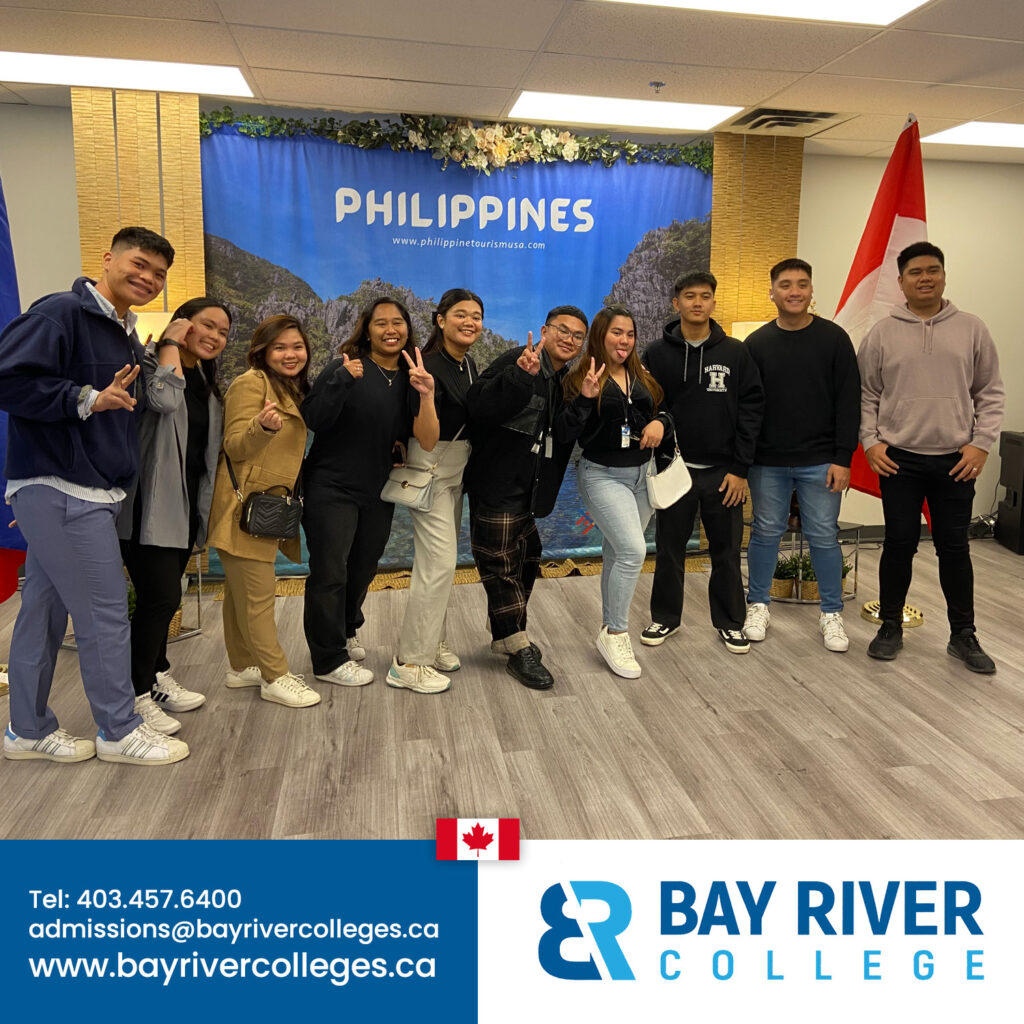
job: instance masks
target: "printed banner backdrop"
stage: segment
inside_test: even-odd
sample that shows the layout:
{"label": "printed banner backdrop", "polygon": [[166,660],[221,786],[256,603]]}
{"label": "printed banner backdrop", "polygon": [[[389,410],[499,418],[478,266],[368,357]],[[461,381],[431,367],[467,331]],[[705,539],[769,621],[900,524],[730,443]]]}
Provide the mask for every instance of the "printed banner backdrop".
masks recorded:
{"label": "printed banner backdrop", "polygon": [[[238,316],[223,366],[226,380],[245,370],[245,353],[255,323],[283,310],[301,318],[310,331],[314,372],[323,366],[349,334],[362,307],[379,294],[396,294],[410,307],[419,342],[425,341],[435,300],[449,287],[469,287],[485,302],[485,333],[472,352],[481,369],[509,345],[525,344],[528,330],[537,334],[549,307],[572,302],[591,315],[608,301],[624,302],[636,314],[641,348],[656,336],[671,313],[671,283],[682,270],[709,266],[711,177],[690,166],[530,164],[486,175],[451,165],[445,170],[428,154],[366,151],[313,137],[254,139],[223,129],[202,141],[202,163],[208,290],[229,302]],[[599,531],[587,529],[571,468],[557,510],[540,525],[548,558],[596,552]],[[384,564],[398,567],[411,563],[411,533],[405,511],[400,509]],[[464,527],[459,563],[472,562]]]}

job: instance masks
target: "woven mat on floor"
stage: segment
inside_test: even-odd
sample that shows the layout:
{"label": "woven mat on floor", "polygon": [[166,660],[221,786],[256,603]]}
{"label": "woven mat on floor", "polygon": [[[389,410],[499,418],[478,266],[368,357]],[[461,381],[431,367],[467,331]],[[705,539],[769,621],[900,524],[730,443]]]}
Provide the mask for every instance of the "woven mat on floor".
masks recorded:
{"label": "woven mat on floor", "polygon": [[[600,574],[602,562],[598,559],[568,559],[558,562],[552,561],[541,564],[541,576],[545,578],[562,578],[572,576],[591,576]],[[369,591],[407,589],[412,575],[408,569],[394,572],[379,573],[369,587]],[[305,577],[284,577],[276,580],[276,596],[303,596],[305,588]],[[689,557],[685,564],[685,572],[709,572],[711,562],[706,556]],[[458,584],[479,583],[479,574],[475,568],[460,568],[455,571],[454,582]],[[207,582],[203,586],[204,593],[211,595],[218,601],[223,601],[223,583]],[[643,572],[649,573],[654,571],[654,556],[645,559]],[[194,594],[194,585],[188,591]]]}

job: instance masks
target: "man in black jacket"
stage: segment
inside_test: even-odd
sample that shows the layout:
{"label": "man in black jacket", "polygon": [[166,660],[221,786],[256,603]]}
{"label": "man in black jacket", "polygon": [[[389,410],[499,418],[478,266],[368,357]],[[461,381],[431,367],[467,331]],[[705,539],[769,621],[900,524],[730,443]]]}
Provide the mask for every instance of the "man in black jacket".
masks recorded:
{"label": "man in black jacket", "polygon": [[585,314],[573,305],[552,308],[541,331],[541,343],[534,348],[530,331],[527,346],[509,351],[496,359],[470,389],[467,400],[472,428],[473,451],[464,477],[470,501],[471,546],[486,594],[493,653],[508,656],[507,671],[527,688],[549,689],[554,681],[526,632],[527,604],[539,570],[541,543],[534,519],[551,513],[577,436],[562,416],[565,409],[562,386],[568,363],[580,352],[589,325]]}
{"label": "man in black jacket", "polygon": [[715,306],[716,278],[710,273],[700,271],[684,274],[674,284],[673,308],[681,315],[667,324],[661,339],[652,343],[645,352],[645,364],[666,393],[664,408],[673,418],[677,442],[694,482],[690,491],[669,508],[656,512],[656,563],[651,600],[652,623],[641,633],[642,643],[655,647],[679,630],[682,612],[685,556],[698,508],[707,536],[711,561],[709,599],[712,623],[729,652],[741,654],[750,650],[742,631],[745,609],[740,563],[743,524],[742,513],[747,472],[753,460],[765,402],[760,375],[744,344],[728,337],[711,316]]}

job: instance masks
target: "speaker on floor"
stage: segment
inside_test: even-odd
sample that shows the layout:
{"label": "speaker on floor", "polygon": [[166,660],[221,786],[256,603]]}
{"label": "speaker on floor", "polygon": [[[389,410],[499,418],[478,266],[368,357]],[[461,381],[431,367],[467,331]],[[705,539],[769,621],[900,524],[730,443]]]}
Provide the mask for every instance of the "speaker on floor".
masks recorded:
{"label": "speaker on floor", "polygon": [[1024,488],[1024,432],[1002,431],[999,450],[1001,460],[1000,483],[1006,490],[1005,498],[998,506],[994,535],[1001,544],[1017,554],[1024,554],[1024,532],[1021,520],[1021,499]]}

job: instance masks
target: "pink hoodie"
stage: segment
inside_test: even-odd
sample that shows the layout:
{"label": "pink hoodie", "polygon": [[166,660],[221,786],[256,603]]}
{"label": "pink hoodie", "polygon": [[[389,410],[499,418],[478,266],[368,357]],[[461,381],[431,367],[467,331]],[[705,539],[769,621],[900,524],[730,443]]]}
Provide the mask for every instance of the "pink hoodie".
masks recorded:
{"label": "pink hoodie", "polygon": [[862,341],[858,354],[862,386],[860,440],[865,450],[880,442],[922,455],[950,454],[968,443],[987,452],[999,436],[1006,396],[999,372],[997,351],[986,326],[978,317],[960,311],[946,299],[939,313],[923,321],[902,304],[895,305],[888,316],[874,325]]}

